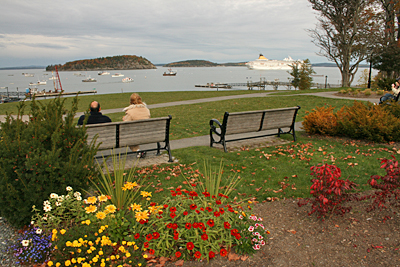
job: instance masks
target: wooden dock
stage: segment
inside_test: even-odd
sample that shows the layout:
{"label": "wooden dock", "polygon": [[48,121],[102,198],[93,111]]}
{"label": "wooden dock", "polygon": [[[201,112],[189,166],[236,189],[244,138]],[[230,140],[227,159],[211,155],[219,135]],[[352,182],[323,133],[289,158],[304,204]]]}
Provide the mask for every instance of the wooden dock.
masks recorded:
{"label": "wooden dock", "polygon": [[[32,94],[31,98],[33,95],[37,98],[38,97],[47,97],[64,96],[72,95],[91,94],[96,94],[97,92],[96,90],[92,90],[90,91],[86,91],[70,92],[56,93],[52,93],[40,92],[33,94]],[[28,96],[26,97],[29,97],[29,93]]]}
{"label": "wooden dock", "polygon": [[213,88],[220,89],[218,88],[225,89],[231,89],[232,87],[232,86],[226,83],[208,83],[205,85],[195,85],[195,87],[212,88]]}

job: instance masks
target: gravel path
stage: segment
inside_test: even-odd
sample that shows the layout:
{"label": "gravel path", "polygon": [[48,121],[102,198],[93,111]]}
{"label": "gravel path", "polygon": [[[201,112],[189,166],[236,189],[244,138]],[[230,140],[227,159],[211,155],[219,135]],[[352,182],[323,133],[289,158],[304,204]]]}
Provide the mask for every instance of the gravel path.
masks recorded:
{"label": "gravel path", "polygon": [[11,253],[8,253],[8,249],[15,243],[18,237],[18,235],[15,230],[10,226],[4,218],[0,217],[0,266],[5,267],[16,267],[21,266],[21,265],[17,263],[15,258],[13,257]]}

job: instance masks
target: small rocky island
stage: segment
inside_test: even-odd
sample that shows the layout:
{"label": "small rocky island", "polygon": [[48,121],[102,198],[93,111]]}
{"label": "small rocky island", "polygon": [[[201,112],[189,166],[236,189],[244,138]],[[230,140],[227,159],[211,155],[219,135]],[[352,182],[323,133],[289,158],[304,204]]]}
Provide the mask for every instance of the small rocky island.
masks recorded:
{"label": "small rocky island", "polygon": [[151,63],[150,61],[145,58],[132,55],[123,55],[121,56],[105,57],[90,59],[79,60],[68,62],[64,64],[54,65],[50,65],[46,67],[46,71],[54,71],[56,66],[59,71],[91,71],[114,70],[121,70],[144,69],[156,69],[156,66]]}

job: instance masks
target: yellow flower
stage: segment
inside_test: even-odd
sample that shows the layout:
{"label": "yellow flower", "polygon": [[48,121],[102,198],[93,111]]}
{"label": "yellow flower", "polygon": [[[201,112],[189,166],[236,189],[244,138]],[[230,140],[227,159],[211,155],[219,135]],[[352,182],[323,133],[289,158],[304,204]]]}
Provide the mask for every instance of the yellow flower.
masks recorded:
{"label": "yellow flower", "polygon": [[90,225],[91,221],[89,219],[85,221],[85,224]]}
{"label": "yellow flower", "polygon": [[146,259],[148,256],[147,254],[144,254],[143,257],[144,258]]}
{"label": "yellow flower", "polygon": [[140,220],[145,220],[149,218],[148,210],[143,211],[141,212],[142,211],[135,212],[135,217],[138,222],[140,222]]}
{"label": "yellow flower", "polygon": [[113,255],[111,255],[110,259],[113,260],[115,260],[115,256]]}
{"label": "yellow flower", "polygon": [[51,261],[50,261],[46,264],[49,266],[53,266],[53,262]]}
{"label": "yellow flower", "polygon": [[122,241],[122,245],[125,245],[127,243],[124,239],[124,241]]}
{"label": "yellow flower", "polygon": [[141,205],[134,203],[136,204],[131,204],[131,206],[129,206],[133,209],[131,210],[137,211],[141,211],[142,210]]}
{"label": "yellow flower", "polygon": [[141,193],[140,194],[144,197],[151,197],[151,195],[152,197],[151,192],[141,191]]}
{"label": "yellow flower", "polygon": [[66,232],[66,230],[65,229],[61,229],[60,232],[63,236]]}
{"label": "yellow flower", "polygon": [[89,197],[86,201],[86,203],[91,204],[95,204],[97,199],[95,196],[91,196],[93,197]]}
{"label": "yellow flower", "polygon": [[82,267],[90,267],[92,266],[88,263],[84,263],[83,262]]}
{"label": "yellow flower", "polygon": [[116,209],[117,208],[113,205],[109,205],[105,207],[105,212],[108,213],[115,213]]}
{"label": "yellow flower", "polygon": [[150,206],[148,207],[151,213],[156,213],[160,210],[161,206]]}
{"label": "yellow flower", "polygon": [[68,241],[66,243],[67,248],[68,247],[72,247],[72,242]]}
{"label": "yellow flower", "polygon": [[125,255],[128,259],[131,255],[128,251]]}
{"label": "yellow flower", "polygon": [[102,212],[98,212],[96,215],[97,218],[101,220],[105,218],[106,217],[106,213]]}
{"label": "yellow flower", "polygon": [[87,214],[88,213],[93,213],[97,211],[97,207],[93,205],[91,205],[85,208]]}
{"label": "yellow flower", "polygon": [[95,256],[92,260],[93,262],[97,262],[98,260],[97,256],[96,258]]}
{"label": "yellow flower", "polygon": [[135,182],[131,183],[133,182],[126,182],[123,188],[121,188],[125,191],[126,190],[130,190],[139,185]]}
{"label": "yellow flower", "polygon": [[99,202],[106,202],[108,200],[107,197],[108,196],[102,195],[98,197]]}
{"label": "yellow flower", "polygon": [[100,250],[98,253],[99,255],[103,255],[103,251]]}
{"label": "yellow flower", "polygon": [[66,260],[68,261],[65,261],[65,266],[70,266],[71,264],[70,260]]}
{"label": "yellow flower", "polygon": [[72,263],[76,263],[77,262],[75,258],[72,258],[71,261]]}
{"label": "yellow flower", "polygon": [[54,235],[57,234],[57,230],[55,229],[53,229],[52,232]]}
{"label": "yellow flower", "polygon": [[56,267],[62,266],[61,265],[61,263],[57,262],[56,265]]}

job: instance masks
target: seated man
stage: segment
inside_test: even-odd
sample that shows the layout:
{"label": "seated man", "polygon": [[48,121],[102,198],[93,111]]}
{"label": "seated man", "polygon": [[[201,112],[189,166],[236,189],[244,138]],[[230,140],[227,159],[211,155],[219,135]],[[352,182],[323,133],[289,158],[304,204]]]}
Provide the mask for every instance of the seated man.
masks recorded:
{"label": "seated man", "polygon": [[[111,120],[108,116],[102,115],[103,114],[99,112],[101,111],[100,105],[97,101],[93,101],[90,105],[90,113],[89,117],[87,121],[87,124],[94,124],[111,122]],[[81,115],[78,121],[78,125],[83,125],[83,123],[85,119],[85,115]]]}

